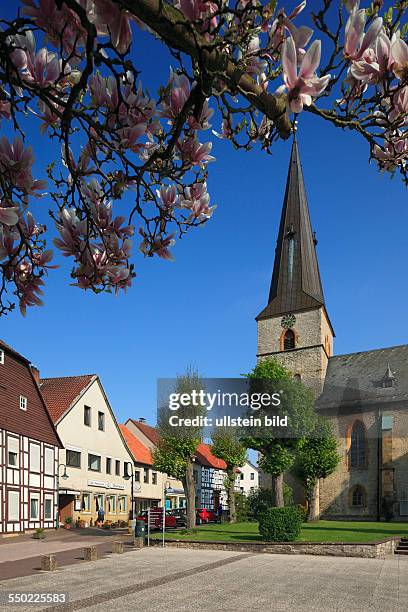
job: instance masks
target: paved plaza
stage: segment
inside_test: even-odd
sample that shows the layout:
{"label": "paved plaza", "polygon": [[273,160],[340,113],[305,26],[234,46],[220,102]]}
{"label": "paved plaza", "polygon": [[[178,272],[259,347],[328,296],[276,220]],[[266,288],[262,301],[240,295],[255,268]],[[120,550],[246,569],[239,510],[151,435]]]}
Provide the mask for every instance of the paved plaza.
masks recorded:
{"label": "paved plaza", "polygon": [[[408,593],[408,559],[395,557],[384,560],[370,559],[235,553],[215,550],[211,551],[168,548],[154,548],[130,551],[122,555],[109,556],[92,563],[81,562],[50,573],[38,572],[34,575],[0,581],[1,610],[59,610],[114,611],[137,610],[187,612],[213,610],[230,612],[242,609],[260,612],[267,611],[374,611],[389,612],[407,609]],[[68,593],[69,603],[55,607],[49,604],[31,606],[23,605],[4,605],[4,594],[8,592],[51,593],[56,591]]]}

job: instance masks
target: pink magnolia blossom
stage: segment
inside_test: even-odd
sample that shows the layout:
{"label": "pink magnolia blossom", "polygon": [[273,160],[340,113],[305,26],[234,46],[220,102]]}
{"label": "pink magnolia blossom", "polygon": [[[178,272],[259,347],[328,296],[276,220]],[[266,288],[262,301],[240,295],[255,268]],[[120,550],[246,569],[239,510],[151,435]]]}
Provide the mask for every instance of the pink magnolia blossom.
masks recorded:
{"label": "pink magnolia blossom", "polygon": [[187,221],[188,223],[195,219],[201,221],[209,219],[212,215],[216,207],[216,206],[209,207],[210,197],[207,191],[207,187],[205,182],[197,183],[185,188],[184,193],[181,199],[181,206],[192,211]]}
{"label": "pink magnolia blossom", "polygon": [[161,185],[160,190],[156,190],[156,194],[161,200],[165,209],[171,210],[177,205],[178,201],[178,196],[176,188],[174,185],[167,186]]}
{"label": "pink magnolia blossom", "polygon": [[117,3],[110,0],[87,0],[86,6],[88,17],[92,23],[94,23],[97,28],[98,35],[105,36],[110,36],[112,44],[119,53],[124,54],[127,52],[132,41],[132,33],[130,23],[130,16],[119,8]]}
{"label": "pink magnolia blossom", "polygon": [[312,43],[303,59],[300,67],[299,74],[297,74],[297,61],[296,48],[292,37],[288,37],[285,41],[282,47],[282,58],[283,76],[285,85],[278,88],[277,93],[282,93],[286,87],[288,94],[288,103],[292,112],[298,113],[302,111],[304,105],[309,106],[312,102],[312,98],[320,95],[327,86],[330,80],[330,75],[319,78],[315,72],[320,62],[321,50],[321,42],[317,40]]}
{"label": "pink magnolia blossom", "polygon": [[401,39],[399,35],[394,35],[391,44],[392,65],[392,69],[395,75],[399,79],[404,82],[408,79],[408,46],[406,42]]}
{"label": "pink magnolia blossom", "polygon": [[184,164],[188,166],[195,165],[205,165],[205,164],[215,160],[215,158],[209,154],[212,148],[212,142],[202,143],[199,142],[196,136],[190,136],[177,142],[177,148]]}
{"label": "pink magnolia blossom", "polygon": [[3,223],[4,225],[11,226],[18,224],[19,215],[18,217],[19,207],[11,207],[5,208],[0,206],[0,223]]}
{"label": "pink magnolia blossom", "polygon": [[186,18],[193,22],[201,21],[203,22],[201,30],[206,33],[206,38],[210,38],[209,31],[217,26],[217,18],[213,15],[217,12],[218,8],[216,3],[209,0],[175,0],[174,5],[184,14]]}
{"label": "pink magnolia blossom", "polygon": [[395,133],[387,136],[383,148],[376,144],[373,146],[373,156],[378,162],[381,169],[392,172],[399,166],[405,167],[408,159],[408,141],[405,134],[400,131],[396,131]]}
{"label": "pink magnolia blossom", "polygon": [[169,249],[176,243],[174,239],[175,233],[167,236],[158,236],[150,238],[142,228],[139,228],[139,234],[143,237],[143,241],[139,244],[139,250],[146,256],[152,257],[155,253],[156,254],[163,259],[171,261],[175,259],[174,258]]}
{"label": "pink magnolia blossom", "polygon": [[11,115],[11,108],[10,103],[4,100],[0,100],[0,117],[4,118],[8,120],[10,119]]}
{"label": "pink magnolia blossom", "polygon": [[168,118],[172,121],[178,117],[183,108],[185,103],[189,97],[191,89],[189,79],[184,75],[179,75],[171,71],[169,81],[167,86],[169,90],[169,92],[162,102],[160,116]]}
{"label": "pink magnolia blossom", "polygon": [[3,261],[8,258],[12,256],[16,251],[17,247],[15,246],[15,242],[19,241],[20,236],[18,230],[16,226],[8,226],[0,224],[0,261]]}
{"label": "pink magnolia blossom", "polygon": [[286,28],[294,39],[299,58],[304,55],[304,48],[310,40],[313,30],[305,26],[298,28],[292,23],[292,20],[303,11],[306,6],[306,0],[305,0],[296,6],[290,14],[286,16],[284,9],[280,9],[277,17],[273,22],[269,33],[270,40],[273,50],[278,50],[280,46],[283,42],[285,37],[285,30]]}
{"label": "pink magnolia blossom", "polygon": [[30,194],[34,195],[36,191],[45,188],[45,181],[34,180],[32,174],[32,167],[34,159],[31,147],[24,148],[22,138],[16,137],[12,145],[4,135],[0,140],[0,167],[3,173],[9,176],[12,181],[26,194]]}
{"label": "pink magnolia blossom", "polygon": [[377,83],[382,81],[389,66],[390,61],[391,45],[390,41],[386,34],[381,32],[372,47],[368,48],[362,55],[360,59],[353,61],[350,70],[351,75],[356,79],[368,83]]}
{"label": "pink magnolia blossom", "polygon": [[408,84],[401,89],[396,92],[392,97],[392,101],[391,110],[388,117],[391,122],[395,122],[397,121],[399,125],[404,125],[408,124]]}
{"label": "pink magnolia blossom", "polygon": [[382,18],[378,17],[374,19],[366,33],[364,32],[367,16],[365,9],[358,10],[355,6],[351,12],[345,28],[345,36],[344,53],[346,58],[354,60],[359,60],[367,49],[373,45],[377,38],[381,30],[383,22]]}

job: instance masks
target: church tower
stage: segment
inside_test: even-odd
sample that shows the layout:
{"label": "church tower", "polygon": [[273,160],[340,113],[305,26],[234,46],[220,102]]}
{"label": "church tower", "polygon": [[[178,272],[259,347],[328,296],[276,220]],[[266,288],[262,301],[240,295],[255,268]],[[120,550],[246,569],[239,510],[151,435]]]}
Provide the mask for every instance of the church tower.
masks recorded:
{"label": "church tower", "polygon": [[326,310],[316,251],[317,242],[312,230],[296,135],[293,142],[278,236],[271,284],[267,305],[256,318],[258,327],[258,359],[270,357],[276,358],[290,371],[319,394],[322,389],[329,357],[333,354],[333,343],[334,333]]}

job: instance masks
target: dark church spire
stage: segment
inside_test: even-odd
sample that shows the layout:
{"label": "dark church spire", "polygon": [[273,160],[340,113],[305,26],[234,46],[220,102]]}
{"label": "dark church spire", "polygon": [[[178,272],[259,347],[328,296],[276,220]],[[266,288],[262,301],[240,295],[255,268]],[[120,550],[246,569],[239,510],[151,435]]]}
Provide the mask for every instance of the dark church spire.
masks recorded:
{"label": "dark church spire", "polygon": [[316,252],[316,239],[312,231],[308,205],[299,155],[296,134],[293,143],[278,237],[271,285],[267,307],[258,315],[257,319],[261,319],[288,313],[324,306],[324,298]]}

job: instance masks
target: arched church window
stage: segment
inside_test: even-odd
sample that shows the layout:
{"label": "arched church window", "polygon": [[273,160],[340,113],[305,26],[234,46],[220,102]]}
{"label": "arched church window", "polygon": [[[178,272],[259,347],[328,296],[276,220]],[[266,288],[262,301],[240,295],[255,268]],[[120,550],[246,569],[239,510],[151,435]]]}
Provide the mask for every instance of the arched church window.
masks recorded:
{"label": "arched church window", "polygon": [[295,347],[295,335],[292,329],[287,329],[284,336],[284,350],[288,350],[296,348]]}
{"label": "arched church window", "polygon": [[366,434],[366,430],[364,424],[360,421],[356,421],[353,426],[351,432],[350,455],[350,467],[358,468],[361,467],[366,467],[367,463],[367,453]]}
{"label": "arched church window", "polygon": [[361,507],[366,505],[365,498],[365,492],[364,488],[359,485],[356,485],[353,489],[351,493],[351,505],[354,507]]}

